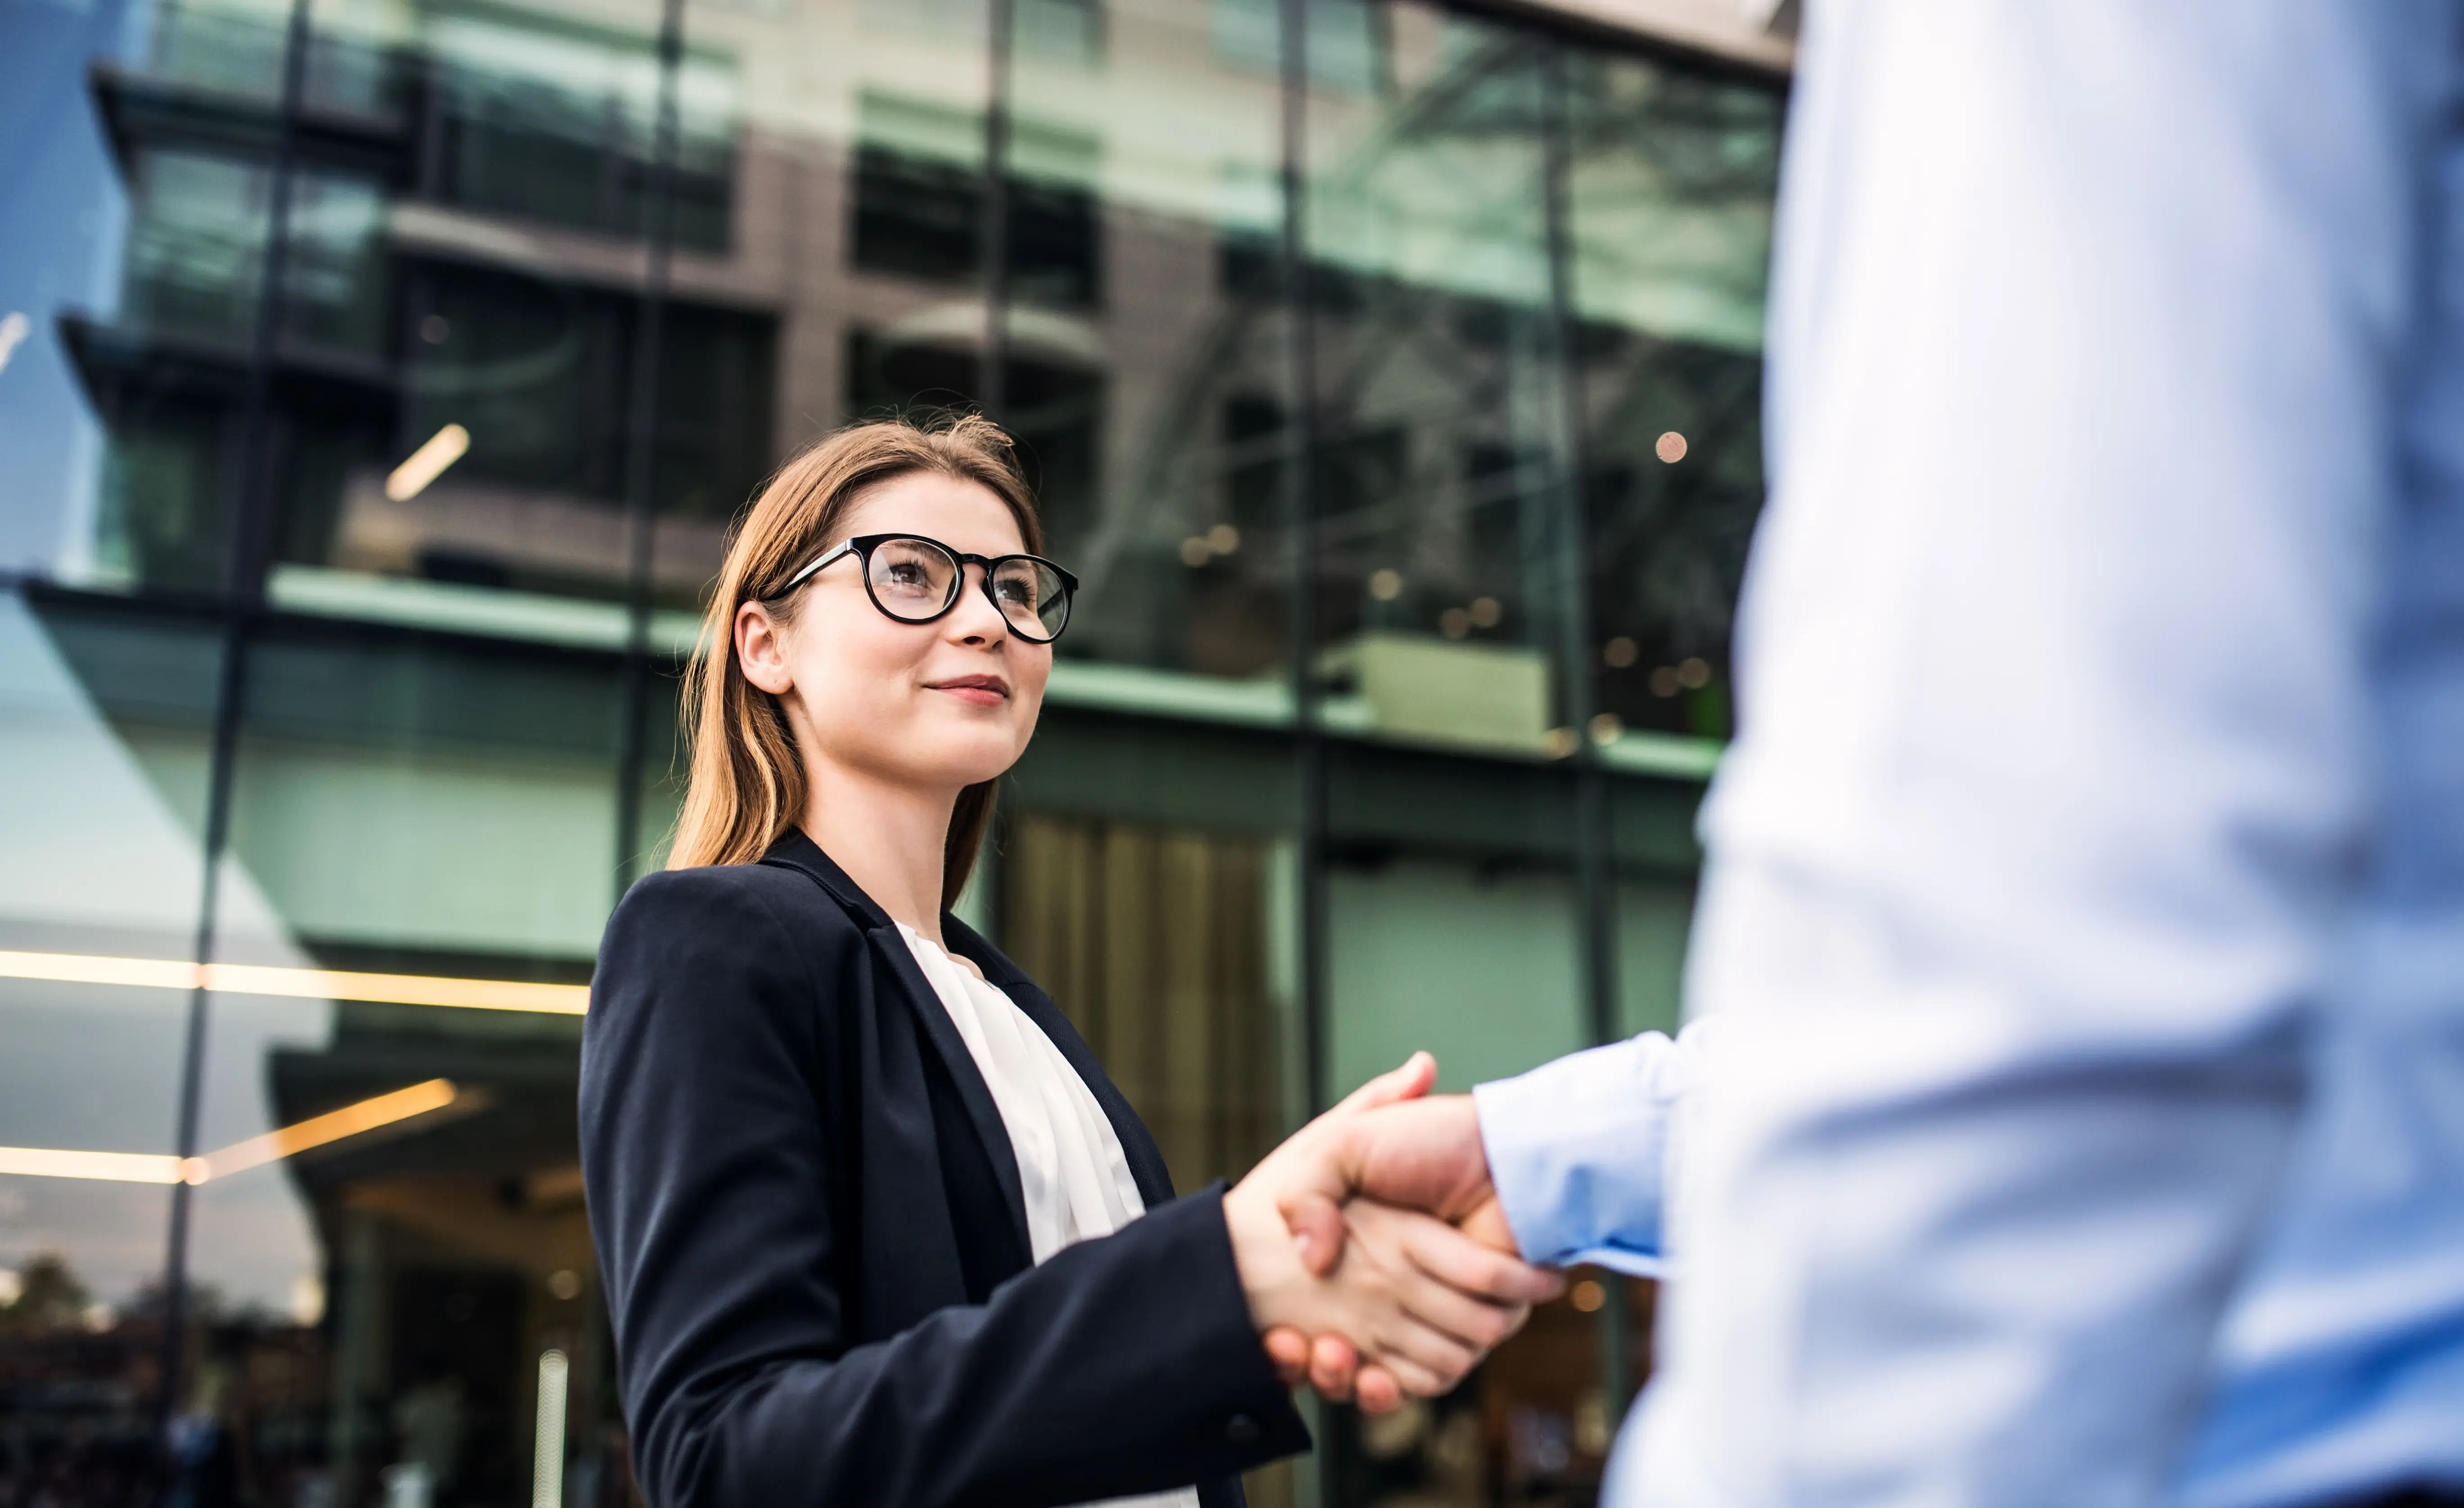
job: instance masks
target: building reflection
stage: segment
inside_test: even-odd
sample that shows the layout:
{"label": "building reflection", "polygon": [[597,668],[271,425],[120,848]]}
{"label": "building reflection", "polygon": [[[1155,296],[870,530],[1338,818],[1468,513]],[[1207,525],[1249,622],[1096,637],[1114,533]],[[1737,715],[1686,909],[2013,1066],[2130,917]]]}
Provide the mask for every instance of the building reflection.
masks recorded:
{"label": "building reflection", "polygon": [[[1019,435],[1083,606],[967,913],[1052,990],[1149,1120],[1182,1188],[1239,1172],[1317,1104],[1425,1045],[1457,1088],[1673,1016],[1694,867],[1690,812],[1726,732],[1728,618],[1758,497],[1760,301],[1789,43],[1752,29],[1677,44],[1399,0],[102,0],[32,15],[0,71],[26,104],[25,176],[0,187],[0,298],[25,305],[0,358],[0,454],[26,500],[0,523],[0,1504],[590,1505],[636,1502],[578,1175],[573,1117],[581,988],[613,898],[660,854],[674,801],[672,677],[737,510],[788,450],[847,418],[984,405]],[[1648,1342],[1649,1290],[1593,1276],[1454,1396],[1382,1422],[1329,1411],[1318,1460],[1254,1474],[1260,1505],[1587,1502]],[[205,877],[212,870],[209,987],[190,1030]]]}

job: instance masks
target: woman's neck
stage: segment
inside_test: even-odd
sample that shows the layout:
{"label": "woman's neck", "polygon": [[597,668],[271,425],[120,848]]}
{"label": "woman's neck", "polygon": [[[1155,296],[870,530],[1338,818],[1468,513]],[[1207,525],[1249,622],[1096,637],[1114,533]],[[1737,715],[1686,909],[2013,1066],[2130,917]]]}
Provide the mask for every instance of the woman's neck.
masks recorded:
{"label": "woman's neck", "polygon": [[941,794],[883,780],[825,761],[807,762],[808,795],[800,826],[890,916],[940,947],[943,943],[940,922],[945,846],[957,793]]}

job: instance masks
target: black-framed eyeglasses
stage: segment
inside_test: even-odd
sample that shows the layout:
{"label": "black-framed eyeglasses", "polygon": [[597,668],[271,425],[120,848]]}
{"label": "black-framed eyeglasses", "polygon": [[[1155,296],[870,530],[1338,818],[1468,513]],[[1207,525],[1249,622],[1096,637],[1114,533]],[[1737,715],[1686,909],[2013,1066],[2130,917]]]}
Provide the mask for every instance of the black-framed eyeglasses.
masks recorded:
{"label": "black-framed eyeglasses", "polygon": [[1078,581],[1072,573],[1040,557],[1023,554],[987,557],[960,552],[929,537],[906,535],[877,535],[848,538],[804,567],[770,597],[782,598],[845,555],[860,558],[867,594],[879,612],[900,623],[922,623],[935,621],[955,609],[964,589],[966,565],[982,566],[984,593],[1018,637],[1032,643],[1051,643],[1066,628]]}

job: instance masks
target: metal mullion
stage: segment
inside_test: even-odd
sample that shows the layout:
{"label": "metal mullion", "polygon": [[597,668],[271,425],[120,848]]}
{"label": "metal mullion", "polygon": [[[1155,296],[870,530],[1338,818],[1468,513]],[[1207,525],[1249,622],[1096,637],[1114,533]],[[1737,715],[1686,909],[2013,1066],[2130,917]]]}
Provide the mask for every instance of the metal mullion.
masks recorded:
{"label": "metal mullion", "polygon": [[[1567,47],[1560,40],[1541,39],[1540,48],[1544,199],[1552,354],[1557,364],[1563,430],[1556,487],[1561,618],[1562,696],[1574,745],[1572,756],[1575,820],[1573,834],[1583,985],[1589,1036],[1596,1045],[1622,1036],[1617,951],[1613,815],[1607,774],[1590,725],[1595,704],[1591,670],[1592,597],[1583,543],[1587,527],[1584,400],[1573,302],[1570,194],[1572,134]],[[1633,1366],[1624,1283],[1612,1278],[1601,1313],[1602,1382],[1608,1409],[1620,1410],[1632,1389]]]}
{"label": "metal mullion", "polygon": [[[221,860],[230,842],[240,727],[245,713],[248,657],[256,619],[261,616],[275,473],[273,458],[273,385],[285,311],[290,209],[310,34],[310,0],[294,0],[285,32],[282,81],[274,153],[269,168],[266,239],[234,477],[232,519],[227,545],[221,640],[209,759],[198,913],[192,952],[202,980],[214,956],[218,934]],[[172,1185],[165,1264],[165,1310],[156,1438],[163,1439],[175,1411],[182,1373],[192,1187],[185,1178]],[[202,982],[191,991],[184,1031],[181,1076],[174,1137],[175,1154],[184,1161],[197,1154],[210,1019],[210,994]]]}
{"label": "metal mullion", "polygon": [[1007,308],[1009,300],[1009,164],[1011,127],[1010,94],[1015,0],[988,0],[988,73],[984,130],[984,161],[979,240],[985,323],[979,367],[977,403],[981,412],[999,424],[1006,412]]}
{"label": "metal mullion", "polygon": [[642,842],[642,782],[646,760],[651,653],[652,573],[654,565],[657,391],[673,249],[673,180],[680,130],[678,92],[684,32],[684,0],[664,0],[659,44],[659,95],[645,197],[646,265],[630,374],[627,471],[627,637],[623,665],[617,775],[615,893],[619,900],[633,879]]}
{"label": "metal mullion", "polygon": [[[1312,1115],[1331,1103],[1329,1051],[1327,878],[1329,753],[1322,726],[1316,670],[1317,606],[1315,318],[1306,232],[1309,0],[1278,0],[1283,208],[1281,257],[1288,382],[1283,487],[1288,580],[1287,608],[1287,671],[1292,689],[1296,819],[1297,990],[1306,1103]],[[1321,1430],[1317,1460],[1317,1508],[1333,1508],[1339,1500],[1342,1451],[1331,1430]]]}
{"label": "metal mullion", "polygon": [[1288,383],[1284,484],[1287,567],[1287,670],[1292,682],[1299,828],[1299,986],[1308,1104],[1313,1114],[1331,1102],[1327,1060],[1325,860],[1329,822],[1327,754],[1315,669],[1317,554],[1314,465],[1317,443],[1314,319],[1306,235],[1307,28],[1309,0],[1280,0],[1283,210],[1282,251]]}

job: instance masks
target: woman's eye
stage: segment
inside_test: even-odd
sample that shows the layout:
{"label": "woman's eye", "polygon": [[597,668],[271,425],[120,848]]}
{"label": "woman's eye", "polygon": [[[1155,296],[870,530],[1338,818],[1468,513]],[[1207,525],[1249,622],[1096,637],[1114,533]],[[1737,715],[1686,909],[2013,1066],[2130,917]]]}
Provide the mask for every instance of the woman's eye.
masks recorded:
{"label": "woman's eye", "polygon": [[998,582],[998,593],[1002,601],[1033,606],[1035,594],[1031,583],[1016,579],[1005,579]]}
{"label": "woman's eye", "polygon": [[885,573],[886,584],[906,589],[923,590],[930,586],[930,573],[922,564],[911,562],[890,562]]}

